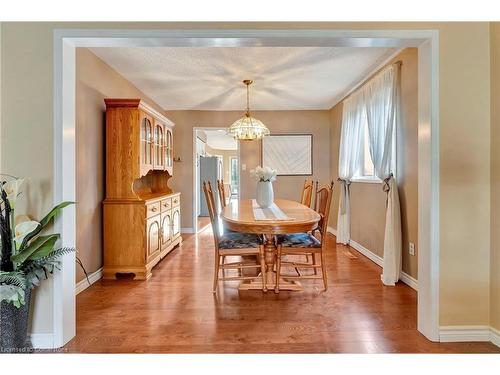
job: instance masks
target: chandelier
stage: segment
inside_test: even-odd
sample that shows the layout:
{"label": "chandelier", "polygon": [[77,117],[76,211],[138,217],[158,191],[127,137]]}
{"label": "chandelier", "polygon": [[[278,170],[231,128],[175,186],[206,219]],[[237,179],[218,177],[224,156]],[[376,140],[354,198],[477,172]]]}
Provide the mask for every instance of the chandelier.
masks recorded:
{"label": "chandelier", "polygon": [[245,80],[242,82],[246,85],[247,93],[247,107],[246,111],[245,116],[236,121],[229,127],[228,132],[230,134],[237,140],[251,140],[260,139],[270,134],[269,129],[259,120],[253,117],[251,117],[249,107],[249,86],[254,82],[251,80]]}

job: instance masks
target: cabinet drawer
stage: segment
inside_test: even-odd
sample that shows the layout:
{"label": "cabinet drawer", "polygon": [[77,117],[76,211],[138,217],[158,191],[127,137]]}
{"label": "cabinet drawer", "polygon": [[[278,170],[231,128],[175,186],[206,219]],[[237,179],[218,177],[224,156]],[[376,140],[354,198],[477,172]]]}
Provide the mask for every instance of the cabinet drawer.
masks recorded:
{"label": "cabinet drawer", "polygon": [[169,199],[165,199],[160,202],[161,208],[161,212],[164,212],[170,210],[172,207],[172,202],[171,198],[167,198]]}
{"label": "cabinet drawer", "polygon": [[160,213],[160,202],[156,202],[154,203],[153,203],[146,205],[146,217],[150,217]]}
{"label": "cabinet drawer", "polygon": [[180,205],[180,196],[176,196],[172,198],[172,207],[175,207]]}

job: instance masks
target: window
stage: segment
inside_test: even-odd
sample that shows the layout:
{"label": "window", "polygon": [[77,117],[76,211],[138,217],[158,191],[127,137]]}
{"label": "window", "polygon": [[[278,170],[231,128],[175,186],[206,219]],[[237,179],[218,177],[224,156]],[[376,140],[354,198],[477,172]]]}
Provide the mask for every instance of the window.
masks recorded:
{"label": "window", "polygon": [[238,193],[239,168],[238,167],[238,158],[236,157],[231,157],[230,160],[230,174],[231,194],[237,195]]}
{"label": "window", "polygon": [[[358,182],[375,183],[380,183],[381,181],[375,174],[375,170],[373,162],[371,157],[370,150],[370,140],[369,136],[368,123],[366,117],[366,113],[363,108],[362,125],[363,129],[361,133],[363,146],[361,151],[362,163],[362,167],[353,175],[352,181]],[[396,155],[396,133],[394,132],[392,137],[393,149],[393,155]],[[396,169],[396,159],[395,156],[392,160],[392,166],[391,168],[394,174]]]}
{"label": "window", "polygon": [[[343,107],[341,137],[339,153],[339,178],[364,182],[381,182],[374,174],[386,177],[396,174],[396,151],[397,125],[399,114],[399,95],[398,88],[399,66],[393,64],[381,72],[344,100]],[[375,169],[373,160],[377,163]],[[372,154],[370,150],[374,151],[372,161]]]}

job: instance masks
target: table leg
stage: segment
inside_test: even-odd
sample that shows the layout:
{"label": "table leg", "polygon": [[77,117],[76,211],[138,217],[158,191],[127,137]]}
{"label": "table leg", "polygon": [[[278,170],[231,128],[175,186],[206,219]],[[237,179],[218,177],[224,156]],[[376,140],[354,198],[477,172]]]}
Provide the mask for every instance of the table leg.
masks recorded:
{"label": "table leg", "polygon": [[276,248],[274,240],[274,236],[271,234],[266,234],[265,237],[264,252],[264,256],[266,267],[266,281],[267,285],[266,285],[268,289],[273,289],[275,284],[275,277],[274,266],[276,262]]}
{"label": "table leg", "polygon": [[[274,266],[276,262],[276,257],[277,249],[275,243],[273,234],[265,234],[264,253],[264,258],[266,266],[266,290],[274,290],[276,282],[276,273],[274,270]],[[293,281],[288,281],[285,279],[280,279],[280,290],[286,290],[301,291],[302,289],[300,283]],[[262,290],[263,288],[261,277],[256,280],[252,281],[249,283],[241,283],[239,289],[242,290]]]}

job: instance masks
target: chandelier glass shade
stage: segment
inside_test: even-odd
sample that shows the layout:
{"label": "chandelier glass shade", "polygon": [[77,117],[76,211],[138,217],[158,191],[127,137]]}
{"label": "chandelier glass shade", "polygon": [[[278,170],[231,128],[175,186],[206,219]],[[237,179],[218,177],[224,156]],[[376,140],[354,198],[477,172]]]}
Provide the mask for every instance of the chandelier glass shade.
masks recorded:
{"label": "chandelier glass shade", "polygon": [[251,140],[260,139],[270,134],[269,129],[259,120],[255,118],[250,115],[249,104],[249,86],[253,82],[250,80],[244,80],[243,82],[247,88],[247,109],[244,117],[241,118],[236,121],[229,127],[228,132],[231,135],[237,140]]}

